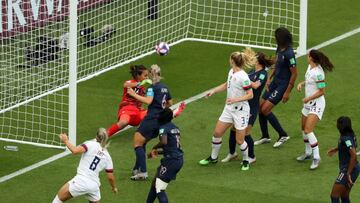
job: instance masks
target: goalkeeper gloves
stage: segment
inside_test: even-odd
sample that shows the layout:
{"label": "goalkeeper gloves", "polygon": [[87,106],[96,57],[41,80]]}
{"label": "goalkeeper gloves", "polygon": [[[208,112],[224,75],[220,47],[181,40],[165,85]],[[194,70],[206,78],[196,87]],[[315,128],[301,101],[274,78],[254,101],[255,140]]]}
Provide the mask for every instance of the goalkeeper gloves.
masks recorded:
{"label": "goalkeeper gloves", "polygon": [[152,85],[152,81],[149,79],[145,79],[142,81],[137,83],[137,86],[142,86],[146,84],[151,85]]}

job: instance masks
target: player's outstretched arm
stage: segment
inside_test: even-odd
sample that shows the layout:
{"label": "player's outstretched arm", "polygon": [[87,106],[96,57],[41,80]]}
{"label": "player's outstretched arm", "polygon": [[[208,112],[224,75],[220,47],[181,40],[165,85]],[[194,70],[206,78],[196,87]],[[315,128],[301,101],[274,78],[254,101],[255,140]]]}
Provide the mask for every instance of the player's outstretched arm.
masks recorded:
{"label": "player's outstretched arm", "polygon": [[216,93],[221,92],[226,90],[227,86],[227,82],[224,83],[216,87],[208,92],[205,97],[206,97],[206,98],[211,96],[215,94]]}
{"label": "player's outstretched arm", "polygon": [[297,86],[297,90],[300,92],[301,91],[303,86],[305,85],[305,81],[300,82]]}
{"label": "player's outstretched arm", "polygon": [[327,155],[331,157],[332,156],[338,151],[338,148],[336,147],[334,148],[332,148],[327,151]]}
{"label": "player's outstretched arm", "polygon": [[114,193],[118,193],[118,188],[116,186],[115,177],[113,173],[107,173],[107,178],[112,188],[112,190]]}
{"label": "player's outstretched arm", "polygon": [[137,100],[143,103],[148,104],[148,105],[152,103],[153,97],[154,96],[146,96],[146,97],[138,95],[132,88],[128,88],[127,90],[127,94],[128,94],[133,97]]}
{"label": "player's outstretched arm", "polygon": [[83,146],[79,145],[81,146],[75,146],[70,143],[68,137],[65,133],[61,133],[59,136],[61,140],[67,147],[72,153],[73,154],[81,154],[85,152],[86,152],[86,150]]}

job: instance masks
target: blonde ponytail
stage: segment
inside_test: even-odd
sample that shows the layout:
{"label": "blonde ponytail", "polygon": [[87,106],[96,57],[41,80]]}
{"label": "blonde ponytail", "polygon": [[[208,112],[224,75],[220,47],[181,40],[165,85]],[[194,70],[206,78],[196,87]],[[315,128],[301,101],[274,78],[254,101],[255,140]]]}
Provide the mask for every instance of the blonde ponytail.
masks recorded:
{"label": "blonde ponytail", "polygon": [[247,48],[243,50],[241,51],[243,52],[233,52],[230,57],[236,66],[243,69],[246,67],[250,67],[255,65],[256,61],[256,54],[251,48]]}
{"label": "blonde ponytail", "polygon": [[149,78],[152,80],[153,84],[160,82],[161,78],[162,79],[161,75],[161,71],[160,67],[156,64],[152,64],[154,65],[151,65],[150,70]]}
{"label": "blonde ponytail", "polygon": [[255,65],[256,63],[256,54],[250,47],[246,47],[242,52],[242,54],[245,68],[246,67],[250,67]]}
{"label": "blonde ponytail", "polygon": [[107,148],[109,144],[108,141],[108,135],[106,129],[102,128],[99,128],[96,135],[96,141],[99,142],[102,148],[105,149]]}

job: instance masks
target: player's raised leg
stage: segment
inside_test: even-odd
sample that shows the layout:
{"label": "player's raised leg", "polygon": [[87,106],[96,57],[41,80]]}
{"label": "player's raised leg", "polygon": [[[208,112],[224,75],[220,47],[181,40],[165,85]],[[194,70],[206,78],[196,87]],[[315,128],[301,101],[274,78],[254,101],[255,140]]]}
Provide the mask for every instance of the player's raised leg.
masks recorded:
{"label": "player's raised leg", "polygon": [[72,198],[72,196],[69,191],[69,183],[65,183],[60,189],[54,199],[53,199],[52,203],[61,203],[66,201]]}

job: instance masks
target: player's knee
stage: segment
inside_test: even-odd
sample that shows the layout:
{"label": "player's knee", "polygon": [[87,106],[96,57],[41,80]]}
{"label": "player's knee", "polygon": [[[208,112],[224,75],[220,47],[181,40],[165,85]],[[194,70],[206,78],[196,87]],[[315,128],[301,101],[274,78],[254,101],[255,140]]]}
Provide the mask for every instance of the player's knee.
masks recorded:
{"label": "player's knee", "polygon": [[214,137],[217,138],[221,138],[222,136],[222,132],[218,130],[215,130],[213,134]]}
{"label": "player's knee", "polygon": [[160,193],[161,191],[165,191],[167,187],[168,183],[167,183],[162,180],[158,178],[157,177],[155,183],[156,193]]}
{"label": "player's knee", "polygon": [[145,144],[146,140],[140,133],[136,132],[134,136],[134,148],[142,146]]}

